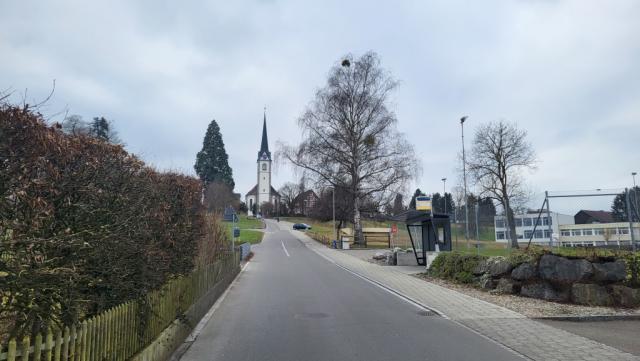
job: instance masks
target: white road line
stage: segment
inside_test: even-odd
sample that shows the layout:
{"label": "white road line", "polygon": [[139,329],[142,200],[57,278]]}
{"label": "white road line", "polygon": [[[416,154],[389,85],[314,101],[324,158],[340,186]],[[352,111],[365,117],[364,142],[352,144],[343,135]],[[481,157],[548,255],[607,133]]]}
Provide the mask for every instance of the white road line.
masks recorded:
{"label": "white road line", "polygon": [[290,257],[290,255],[287,250],[282,240],[281,243],[281,244],[284,251],[287,257]]}

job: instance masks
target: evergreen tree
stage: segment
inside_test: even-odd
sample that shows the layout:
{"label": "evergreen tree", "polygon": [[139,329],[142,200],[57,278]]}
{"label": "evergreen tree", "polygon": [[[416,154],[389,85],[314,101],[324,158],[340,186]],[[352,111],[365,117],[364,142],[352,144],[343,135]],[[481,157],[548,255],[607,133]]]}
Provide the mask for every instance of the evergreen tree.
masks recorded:
{"label": "evergreen tree", "polygon": [[405,209],[403,202],[403,198],[402,194],[397,193],[394,199],[393,205],[392,212],[393,215],[397,215],[403,212]]}
{"label": "evergreen tree", "polygon": [[214,182],[220,182],[228,185],[233,189],[235,185],[232,174],[232,171],[228,163],[228,156],[226,152],[218,124],[215,120],[212,120],[208,127],[206,134],[204,138],[202,150],[198,152],[196,162],[194,167],[198,175],[203,182],[207,184]]}
{"label": "evergreen tree", "polygon": [[414,193],[410,202],[409,209],[411,209],[415,210],[416,208],[416,197],[419,196],[424,196],[425,194],[418,188],[417,188]]}
{"label": "evergreen tree", "polygon": [[[622,192],[615,197],[612,203],[612,207],[611,207],[613,219],[617,222],[628,222],[629,220],[627,210],[626,193]],[[636,187],[630,190],[630,202],[632,210],[631,214],[634,222],[638,222],[640,218],[639,215],[639,211],[635,209],[637,204],[640,204],[640,202],[636,197],[637,194],[640,194],[640,187]]]}

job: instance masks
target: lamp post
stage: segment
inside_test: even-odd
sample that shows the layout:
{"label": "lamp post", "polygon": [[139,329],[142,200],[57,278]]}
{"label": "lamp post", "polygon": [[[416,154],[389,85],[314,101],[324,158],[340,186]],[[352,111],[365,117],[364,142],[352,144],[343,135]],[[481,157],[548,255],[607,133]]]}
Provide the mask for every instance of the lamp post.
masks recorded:
{"label": "lamp post", "polygon": [[464,116],[460,119],[462,139],[463,175],[464,196],[465,202],[465,238],[468,242],[469,234],[469,220],[468,207],[467,188],[466,167],[466,163],[464,143],[464,123],[469,116]]}
{"label": "lamp post", "polygon": [[637,174],[637,172],[632,172],[631,174],[633,178],[633,183],[635,189],[636,186],[636,180],[635,178]]}
{"label": "lamp post", "polygon": [[335,184],[332,189],[332,207],[333,225],[333,233],[337,241],[338,236],[336,230],[335,210]]}
{"label": "lamp post", "polygon": [[444,206],[444,214],[447,214],[447,208],[446,191],[446,182],[447,178],[446,177],[441,179],[443,183],[443,188]]}

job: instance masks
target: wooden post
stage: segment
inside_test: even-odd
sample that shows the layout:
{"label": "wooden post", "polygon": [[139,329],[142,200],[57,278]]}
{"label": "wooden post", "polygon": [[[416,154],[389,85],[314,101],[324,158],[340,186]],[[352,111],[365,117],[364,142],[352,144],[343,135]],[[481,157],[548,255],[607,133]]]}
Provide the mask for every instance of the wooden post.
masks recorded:
{"label": "wooden post", "polygon": [[62,359],[63,361],[67,361],[68,360],[69,352],[69,345],[70,331],[68,327],[65,327],[64,330],[62,348]]}
{"label": "wooden post", "polygon": [[62,334],[62,330],[58,329],[56,333],[55,343],[54,358],[55,361],[59,361],[61,360],[62,342],[63,344]]}
{"label": "wooden post", "polygon": [[42,345],[42,335],[39,333],[35,336],[34,347],[33,360],[36,361],[41,361]]}
{"label": "wooden post", "polygon": [[76,355],[77,353],[77,360],[80,361],[87,361],[86,355],[87,345],[87,323],[85,320],[81,325],[80,338],[80,342],[78,345]]}
{"label": "wooden post", "polygon": [[70,332],[69,347],[69,356],[66,358],[71,361],[75,361],[75,351],[77,332],[76,334],[76,329],[75,325],[72,325]]}
{"label": "wooden post", "polygon": [[47,332],[46,339],[45,350],[45,361],[52,361],[54,343],[53,340],[53,333],[51,329],[50,328]]}
{"label": "wooden post", "polygon": [[17,346],[16,341],[15,339],[11,339],[9,342],[8,351],[7,361],[15,361],[16,355],[16,350]]}
{"label": "wooden post", "polygon": [[93,348],[92,350],[93,344],[93,333],[95,328],[94,325],[94,321],[92,317],[87,323],[87,339],[85,347],[85,361],[92,361],[93,359]]}
{"label": "wooden post", "polygon": [[25,336],[23,339],[21,347],[22,361],[27,361],[29,360],[30,348],[30,338],[29,336]]}

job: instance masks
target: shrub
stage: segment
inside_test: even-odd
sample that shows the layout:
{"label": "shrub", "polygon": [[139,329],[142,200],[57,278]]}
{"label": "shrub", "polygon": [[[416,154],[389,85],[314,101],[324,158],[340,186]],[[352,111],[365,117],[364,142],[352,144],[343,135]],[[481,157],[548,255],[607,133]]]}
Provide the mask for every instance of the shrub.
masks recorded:
{"label": "shrub", "polygon": [[166,282],[170,277],[191,272],[200,242],[205,232],[205,219],[201,204],[201,185],[197,179],[174,173],[158,173],[119,146],[83,135],[65,135],[57,126],[47,126],[41,116],[28,110],[0,104],[0,290],[1,294],[0,315],[12,321],[11,334],[17,336],[64,324],[71,324],[128,300],[137,299]]}
{"label": "shrub", "polygon": [[475,255],[463,254],[456,252],[441,252],[432,263],[429,269],[429,273],[434,276],[452,280],[462,283],[469,283],[473,282],[473,271],[478,265],[482,261],[487,259],[487,257]]}

